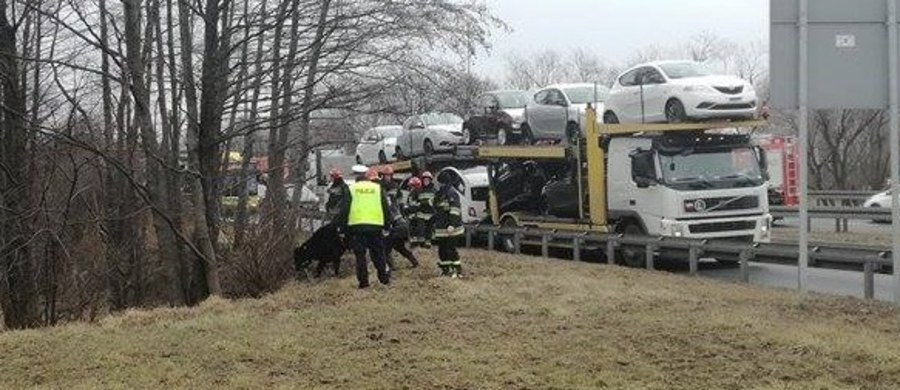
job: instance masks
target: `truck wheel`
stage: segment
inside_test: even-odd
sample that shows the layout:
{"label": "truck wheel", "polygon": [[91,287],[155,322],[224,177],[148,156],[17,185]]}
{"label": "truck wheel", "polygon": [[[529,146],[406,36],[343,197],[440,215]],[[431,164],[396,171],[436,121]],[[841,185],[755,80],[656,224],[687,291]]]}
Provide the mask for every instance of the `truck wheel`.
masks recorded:
{"label": "truck wheel", "polygon": [[[500,247],[504,252],[509,253],[515,253],[515,241],[514,235],[510,234],[499,234]],[[517,222],[512,218],[506,218],[501,224],[501,228],[506,229],[513,229],[517,228]]]}
{"label": "truck wheel", "polygon": [[[627,246],[622,246],[616,255],[617,263],[622,264],[628,267],[637,268],[642,268],[646,266],[645,249],[641,247]],[[640,225],[634,222],[628,222],[620,232],[626,235],[644,235],[645,233]]]}
{"label": "truck wheel", "polygon": [[356,163],[362,165],[363,163],[362,159],[360,155],[357,155],[355,159]]}
{"label": "truck wheel", "polygon": [[400,146],[397,146],[395,150],[395,156],[396,160],[400,161],[405,159],[405,155],[404,155],[402,150]]}
{"label": "truck wheel", "polygon": [[379,151],[379,161],[382,165],[383,164],[387,163],[387,159],[384,151],[382,150],[383,151]]}

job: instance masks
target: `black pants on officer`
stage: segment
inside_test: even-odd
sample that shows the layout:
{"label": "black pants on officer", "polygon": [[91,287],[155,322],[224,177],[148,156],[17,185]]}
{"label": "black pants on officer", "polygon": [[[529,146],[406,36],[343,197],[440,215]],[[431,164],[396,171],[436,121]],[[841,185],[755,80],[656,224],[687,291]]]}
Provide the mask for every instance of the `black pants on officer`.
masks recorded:
{"label": "black pants on officer", "polygon": [[371,231],[367,229],[363,230],[351,231],[352,241],[352,247],[356,260],[356,271],[359,284],[359,288],[365,288],[369,286],[367,252],[374,264],[379,281],[385,285],[390,283],[390,275],[386,266],[385,257],[384,239],[380,230]]}

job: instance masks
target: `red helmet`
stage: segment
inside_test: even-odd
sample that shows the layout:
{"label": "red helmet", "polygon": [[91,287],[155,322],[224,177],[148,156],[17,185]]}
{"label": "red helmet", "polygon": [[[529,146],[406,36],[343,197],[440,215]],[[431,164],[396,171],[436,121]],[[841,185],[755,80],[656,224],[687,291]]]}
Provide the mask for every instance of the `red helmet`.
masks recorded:
{"label": "red helmet", "polygon": [[381,173],[383,175],[392,175],[394,174],[394,170],[391,165],[387,165],[382,168]]}
{"label": "red helmet", "polygon": [[339,169],[335,168],[334,168],[330,170],[329,174],[331,178],[331,179],[335,180],[340,178],[342,177],[342,173]]}
{"label": "red helmet", "polygon": [[374,180],[378,179],[378,174],[377,170],[373,168],[369,168],[366,173],[365,176],[366,180]]}
{"label": "red helmet", "polygon": [[425,171],[423,172],[422,172],[420,176],[421,176],[422,180],[426,179],[433,180],[433,176],[429,171]]}
{"label": "red helmet", "polygon": [[408,186],[415,189],[419,189],[422,188],[422,181],[417,177],[411,177],[408,183]]}

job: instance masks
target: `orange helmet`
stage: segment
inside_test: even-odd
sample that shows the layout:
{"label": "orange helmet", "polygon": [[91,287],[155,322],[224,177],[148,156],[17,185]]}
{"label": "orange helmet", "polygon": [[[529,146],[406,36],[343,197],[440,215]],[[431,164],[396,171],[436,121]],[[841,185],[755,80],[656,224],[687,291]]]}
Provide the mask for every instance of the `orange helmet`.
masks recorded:
{"label": "orange helmet", "polygon": [[335,168],[334,168],[330,170],[329,174],[331,178],[331,179],[335,180],[342,177],[342,173],[339,169]]}
{"label": "orange helmet", "polygon": [[433,175],[428,171],[423,171],[420,176],[423,180],[426,179],[433,180]]}
{"label": "orange helmet", "polygon": [[387,165],[382,168],[381,173],[383,175],[393,175],[394,173],[394,171],[391,165]]}
{"label": "orange helmet", "polygon": [[422,181],[417,177],[411,177],[408,183],[408,186],[415,189],[420,189],[422,186]]}
{"label": "orange helmet", "polygon": [[378,179],[378,174],[377,170],[373,168],[369,168],[366,173],[365,176],[366,180],[374,180]]}

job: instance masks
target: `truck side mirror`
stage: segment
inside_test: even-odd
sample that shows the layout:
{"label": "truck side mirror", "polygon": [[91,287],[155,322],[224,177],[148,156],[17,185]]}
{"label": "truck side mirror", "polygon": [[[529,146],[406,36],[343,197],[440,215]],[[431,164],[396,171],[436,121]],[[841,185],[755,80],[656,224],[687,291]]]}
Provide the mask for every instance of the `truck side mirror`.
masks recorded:
{"label": "truck side mirror", "polygon": [[770,177],[768,171],[768,165],[766,153],[765,149],[760,146],[755,146],[754,148],[758,161],[760,170],[764,179],[768,181]]}
{"label": "truck side mirror", "polygon": [[632,162],[632,178],[639,188],[647,188],[658,184],[658,181],[655,166],[654,155],[652,151],[646,150],[636,150],[630,154]]}

